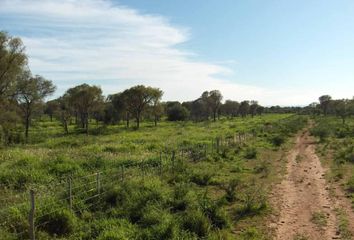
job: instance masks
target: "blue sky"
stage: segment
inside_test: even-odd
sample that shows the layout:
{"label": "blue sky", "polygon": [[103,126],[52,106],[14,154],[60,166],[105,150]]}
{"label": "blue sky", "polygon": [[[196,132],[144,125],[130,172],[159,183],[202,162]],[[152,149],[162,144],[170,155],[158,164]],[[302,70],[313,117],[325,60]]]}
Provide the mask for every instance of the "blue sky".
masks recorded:
{"label": "blue sky", "polygon": [[177,1],[167,0],[83,0],[79,1],[69,0],[58,1],[50,0],[0,0],[0,29],[8,31],[10,34],[22,37],[30,57],[30,65],[34,74],[40,74],[54,81],[58,86],[59,95],[67,88],[83,82],[100,85],[106,94],[120,91],[127,87],[137,84],[143,84],[159,87],[165,92],[164,100],[190,100],[196,98],[205,90],[220,89],[227,100],[255,99],[266,105],[303,105],[315,101],[321,94],[329,94],[337,98],[350,97],[354,96],[354,1],[350,0],[327,1],[323,0],[292,1],[278,0],[251,0],[247,1],[227,0],[181,0]]}

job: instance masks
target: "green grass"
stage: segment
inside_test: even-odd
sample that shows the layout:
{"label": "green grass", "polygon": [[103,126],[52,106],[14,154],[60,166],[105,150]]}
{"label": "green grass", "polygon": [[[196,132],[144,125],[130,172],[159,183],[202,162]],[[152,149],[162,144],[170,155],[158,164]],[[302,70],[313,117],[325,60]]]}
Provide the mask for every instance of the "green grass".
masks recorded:
{"label": "green grass", "polygon": [[[354,208],[354,193],[353,195],[354,184],[354,118],[348,118],[345,124],[342,123],[341,119],[334,117],[317,117],[314,119],[316,124],[311,133],[319,139],[317,150],[322,160],[332,169],[328,175],[328,180],[345,187],[343,189],[352,200]],[[322,131],[326,133],[317,133]]]}
{"label": "green grass", "polygon": [[[163,121],[155,128],[151,122],[144,122],[140,130],[126,129],[123,125],[113,126],[92,125],[88,136],[71,126],[69,135],[64,135],[59,123],[46,120],[36,121],[31,131],[29,144],[12,146],[0,149],[0,210],[6,221],[0,222],[0,233],[9,234],[24,231],[27,235],[28,201],[28,189],[35,189],[37,203],[36,222],[39,239],[51,239],[56,236],[68,239],[227,239],[241,238],[245,240],[247,235],[262,240],[264,228],[260,227],[262,222],[269,212],[267,200],[268,189],[279,177],[276,170],[283,167],[282,157],[287,143],[282,144],[284,139],[288,139],[307,123],[303,117],[271,114],[259,117],[229,120],[225,119],[215,122],[185,122],[175,123]],[[73,176],[72,189],[74,196],[73,213],[68,210],[68,176]],[[95,171],[102,171],[100,178],[102,195],[98,198],[90,198],[97,191]],[[232,143],[233,139],[238,137],[238,133],[246,133],[247,139],[240,143]],[[224,143],[217,153],[215,144],[217,136]],[[240,234],[233,233],[247,229],[248,233]],[[227,145],[224,139],[230,139]]]}

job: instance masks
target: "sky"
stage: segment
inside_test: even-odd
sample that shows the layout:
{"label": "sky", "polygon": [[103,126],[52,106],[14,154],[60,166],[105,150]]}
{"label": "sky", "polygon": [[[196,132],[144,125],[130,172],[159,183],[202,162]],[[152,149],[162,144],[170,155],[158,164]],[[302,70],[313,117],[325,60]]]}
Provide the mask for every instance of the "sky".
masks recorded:
{"label": "sky", "polygon": [[10,35],[21,37],[26,48],[32,73],[41,75],[53,81],[57,87],[56,97],[62,95],[68,88],[84,83],[102,86],[104,94],[116,93],[135,85],[142,84],[162,89],[164,93],[163,100],[175,100],[184,101],[196,99],[203,91],[217,89],[222,92],[224,99],[240,100],[257,100],[263,105],[301,106],[316,101],[320,95],[328,94],[335,98],[352,98],[354,94],[354,0],[299,0],[295,1],[281,0],[180,0],[176,1],[168,0],[0,0],[0,30],[7,31]]}

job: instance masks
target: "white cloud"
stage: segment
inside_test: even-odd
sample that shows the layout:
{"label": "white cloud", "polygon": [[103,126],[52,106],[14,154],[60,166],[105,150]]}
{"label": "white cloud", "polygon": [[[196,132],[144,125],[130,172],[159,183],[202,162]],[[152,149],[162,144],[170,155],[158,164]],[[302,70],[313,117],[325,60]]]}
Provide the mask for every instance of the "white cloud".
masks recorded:
{"label": "white cloud", "polygon": [[[195,99],[205,90],[220,89],[226,98],[237,99],[257,99],[263,104],[298,104],[299,95],[295,98],[291,97],[295,92],[274,91],[254,86],[242,85],[226,79],[232,75],[232,70],[219,64],[194,60],[194,53],[179,49],[178,45],[187,41],[190,33],[188,29],[171,25],[168,20],[160,16],[143,14],[133,9],[112,3],[108,0],[63,0],[59,1],[51,0],[1,0],[0,5],[0,14],[13,17],[11,25],[18,29],[27,49],[30,59],[30,66],[33,72],[51,79],[58,85],[60,94],[68,87],[85,82],[102,86],[105,94],[117,92],[136,84],[144,84],[160,88],[165,92],[164,100],[188,100]],[[305,99],[311,99],[310,94],[298,93]]]}

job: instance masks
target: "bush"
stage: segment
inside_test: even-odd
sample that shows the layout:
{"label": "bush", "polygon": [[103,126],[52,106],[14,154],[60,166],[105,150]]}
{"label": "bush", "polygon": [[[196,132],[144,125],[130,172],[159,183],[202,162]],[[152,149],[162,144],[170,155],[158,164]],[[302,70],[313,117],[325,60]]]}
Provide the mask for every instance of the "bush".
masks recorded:
{"label": "bush", "polygon": [[324,124],[320,124],[311,129],[311,131],[310,131],[313,136],[319,137],[321,142],[324,142],[326,138],[330,136],[331,132],[329,128],[329,127]]}
{"label": "bush", "polygon": [[251,216],[256,215],[260,213],[267,208],[266,196],[265,195],[261,188],[256,186],[249,186],[246,191],[241,196],[242,204],[240,208],[236,209],[236,214],[237,218],[242,218],[246,216]]}
{"label": "bush", "polygon": [[234,202],[236,199],[236,189],[240,187],[241,183],[240,179],[233,179],[229,181],[226,186],[223,187],[225,191],[226,192],[225,197],[228,202]]}
{"label": "bush", "polygon": [[188,110],[179,103],[174,104],[174,105],[167,108],[167,119],[170,121],[183,121],[188,119],[189,115],[189,114]]}
{"label": "bush", "polygon": [[204,170],[198,170],[193,172],[190,178],[191,181],[201,186],[206,186],[210,183],[212,178],[214,175],[215,174]]}
{"label": "bush", "polygon": [[41,225],[39,228],[44,231],[52,235],[63,236],[73,233],[76,227],[76,218],[70,211],[65,209],[60,209],[62,210],[59,210],[49,214],[45,214],[43,217],[39,217],[36,224]]}
{"label": "bush", "polygon": [[184,229],[191,232],[196,234],[199,237],[206,237],[210,231],[211,226],[209,221],[207,217],[199,210],[194,210],[190,209],[192,210],[187,211],[185,215],[183,215],[182,220],[183,221],[182,225]]}
{"label": "bush", "polygon": [[255,159],[257,156],[257,149],[254,147],[247,147],[245,150],[244,157],[247,159]]}
{"label": "bush", "polygon": [[213,228],[219,229],[226,228],[229,224],[229,220],[228,216],[226,212],[218,203],[213,201],[205,196],[202,198],[201,205],[200,203],[203,212],[205,216],[207,216]]}
{"label": "bush", "polygon": [[347,190],[352,193],[354,193],[354,174],[349,180],[347,184]]}
{"label": "bush", "polygon": [[274,146],[278,146],[277,147],[282,145],[285,141],[285,137],[282,135],[281,135],[277,134],[279,135],[274,135],[270,137],[270,141]]}

